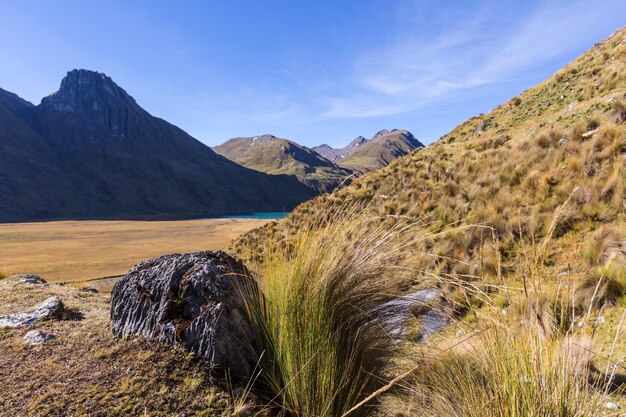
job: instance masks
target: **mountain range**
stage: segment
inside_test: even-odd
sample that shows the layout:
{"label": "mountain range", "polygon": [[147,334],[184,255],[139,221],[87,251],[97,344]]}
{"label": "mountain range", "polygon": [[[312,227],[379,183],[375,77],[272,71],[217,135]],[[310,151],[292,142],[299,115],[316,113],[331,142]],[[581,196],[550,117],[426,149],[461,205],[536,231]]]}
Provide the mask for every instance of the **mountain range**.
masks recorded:
{"label": "mountain range", "polygon": [[352,174],[352,171],[340,167],[309,148],[289,140],[267,135],[252,137],[234,138],[212,149],[217,153],[245,167],[271,174],[281,174],[294,175],[302,183],[320,193],[326,193],[337,187],[347,177]]}
{"label": "mountain range", "polygon": [[59,90],[45,98],[36,106],[7,91],[0,90],[0,216],[1,222],[69,218],[189,217],[228,213],[289,210],[301,202],[314,196],[316,192],[288,175],[270,175],[243,167],[221,156],[174,125],[151,115],[139,106],[133,98],[104,74],[86,70],[72,70],[62,81]]}
{"label": "mountain range", "polygon": [[371,140],[359,136],[344,148],[334,149],[326,144],[309,148],[287,139],[279,138],[268,134],[252,137],[233,138],[214,148],[215,152],[245,167],[271,174],[283,174],[294,175],[305,185],[320,193],[330,192],[348,177],[384,167],[397,158],[405,155],[415,149],[424,146],[407,130],[380,130]]}

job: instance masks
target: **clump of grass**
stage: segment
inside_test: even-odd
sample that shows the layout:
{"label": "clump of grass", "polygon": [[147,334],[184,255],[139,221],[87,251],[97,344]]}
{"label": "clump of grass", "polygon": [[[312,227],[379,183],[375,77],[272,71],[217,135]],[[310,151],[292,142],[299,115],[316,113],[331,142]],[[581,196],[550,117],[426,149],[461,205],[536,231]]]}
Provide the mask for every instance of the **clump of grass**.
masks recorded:
{"label": "clump of grass", "polygon": [[479,334],[462,345],[444,354],[433,361],[427,361],[418,370],[408,386],[409,393],[413,397],[411,415],[434,416],[510,417],[517,416],[573,416],[594,415],[600,408],[603,396],[601,390],[589,383],[588,357],[575,341],[567,338],[538,337],[535,326],[522,324],[511,328],[493,327]]}
{"label": "clump of grass", "polygon": [[286,414],[296,416],[339,417],[348,413],[352,416],[366,416],[373,410],[367,406],[356,406],[381,385],[381,374],[394,350],[393,342],[387,336],[376,308],[411,283],[411,260],[406,249],[418,239],[414,233],[406,233],[413,227],[400,221],[390,227],[379,219],[356,214],[359,209],[353,209],[348,218],[336,219],[319,229],[302,231],[295,237],[293,247],[285,260],[284,253],[270,250],[262,266],[258,283],[247,296],[247,311],[256,331],[258,360],[261,371],[259,379],[266,397]]}
{"label": "clump of grass", "polygon": [[626,234],[620,225],[601,225],[584,244],[582,255],[589,265],[597,268],[591,276],[579,285],[577,297],[580,302],[599,308],[606,304],[612,304],[619,300],[626,301]]}
{"label": "clump of grass", "polygon": [[585,243],[583,250],[583,258],[592,266],[599,266],[620,258],[626,257],[626,238],[622,230],[617,225],[603,225],[599,227]]}

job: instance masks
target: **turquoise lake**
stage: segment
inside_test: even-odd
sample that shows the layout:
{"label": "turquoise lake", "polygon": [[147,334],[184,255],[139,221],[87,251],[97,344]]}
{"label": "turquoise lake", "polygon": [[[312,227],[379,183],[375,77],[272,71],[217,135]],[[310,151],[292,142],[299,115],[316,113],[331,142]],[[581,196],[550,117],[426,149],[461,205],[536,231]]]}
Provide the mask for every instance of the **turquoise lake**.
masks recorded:
{"label": "turquoise lake", "polygon": [[234,214],[228,214],[216,216],[212,218],[228,218],[251,219],[281,219],[286,217],[290,212],[252,212],[254,213]]}

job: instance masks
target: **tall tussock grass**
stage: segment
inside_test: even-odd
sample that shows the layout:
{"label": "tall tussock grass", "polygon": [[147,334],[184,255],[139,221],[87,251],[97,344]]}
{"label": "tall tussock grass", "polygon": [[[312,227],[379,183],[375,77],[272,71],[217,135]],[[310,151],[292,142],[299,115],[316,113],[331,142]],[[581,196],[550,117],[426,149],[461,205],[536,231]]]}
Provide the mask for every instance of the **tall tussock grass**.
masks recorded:
{"label": "tall tussock grass", "polygon": [[395,350],[392,342],[378,316],[376,308],[409,285],[414,274],[413,261],[407,248],[420,238],[411,224],[397,220],[391,227],[382,219],[359,215],[356,208],[343,218],[325,223],[324,227],[299,232],[288,251],[268,250],[258,275],[258,284],[247,297],[247,312],[257,332],[255,336],[259,343],[255,348],[259,362],[260,374],[257,381],[268,401],[286,415],[323,417],[366,416],[372,411],[370,403],[358,404],[382,385],[382,372]]}
{"label": "tall tussock grass", "polygon": [[592,382],[588,365],[589,357],[586,340],[553,336],[541,336],[533,325],[522,325],[507,327],[492,327],[454,349],[419,367],[408,387],[412,402],[410,414],[418,416],[501,417],[553,416],[565,417],[597,415],[604,397],[601,387]]}

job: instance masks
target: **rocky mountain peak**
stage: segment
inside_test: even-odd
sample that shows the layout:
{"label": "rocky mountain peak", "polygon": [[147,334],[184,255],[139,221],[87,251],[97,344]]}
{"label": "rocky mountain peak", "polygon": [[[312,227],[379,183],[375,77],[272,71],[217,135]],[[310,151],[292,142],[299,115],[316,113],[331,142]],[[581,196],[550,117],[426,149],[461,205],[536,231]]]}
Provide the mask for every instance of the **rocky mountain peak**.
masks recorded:
{"label": "rocky mountain peak", "polygon": [[374,139],[375,139],[386,134],[390,133],[390,131],[386,129],[383,129],[379,131],[371,138]]}
{"label": "rocky mountain peak", "polygon": [[82,69],[75,69],[68,72],[66,76],[62,81],[59,90],[42,99],[41,105],[62,112],[88,113],[101,111],[110,106],[119,107],[136,107],[137,105],[134,99],[131,97],[109,77],[103,73]]}
{"label": "rocky mountain peak", "polygon": [[42,99],[41,103],[38,107],[40,112],[57,113],[71,113],[88,123],[90,129],[108,128],[110,134],[115,137],[124,137],[128,135],[130,126],[137,126],[137,120],[148,114],[120,87],[109,77],[103,73],[82,69],[75,69],[68,72],[66,76],[62,81],[58,91]]}
{"label": "rocky mountain peak", "polygon": [[363,144],[368,141],[365,137],[361,136],[359,136],[353,140],[348,146],[359,146]]}

